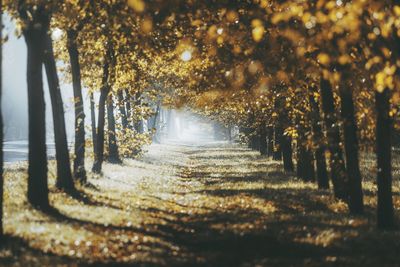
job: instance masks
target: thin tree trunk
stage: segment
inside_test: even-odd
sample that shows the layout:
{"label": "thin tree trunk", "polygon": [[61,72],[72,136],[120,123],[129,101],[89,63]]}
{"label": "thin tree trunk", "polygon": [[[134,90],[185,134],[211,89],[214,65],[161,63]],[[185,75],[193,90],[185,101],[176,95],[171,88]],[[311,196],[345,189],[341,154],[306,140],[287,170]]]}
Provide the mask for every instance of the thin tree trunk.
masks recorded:
{"label": "thin tree trunk", "polygon": [[105,135],[104,131],[105,125],[105,110],[106,102],[108,95],[110,91],[109,81],[110,69],[110,63],[111,51],[108,50],[105,58],[105,62],[103,67],[103,71],[102,86],[99,101],[98,115],[97,138],[97,150],[95,155],[95,159],[93,164],[92,171],[93,172],[98,174],[101,173],[103,161],[104,161],[104,143]]}
{"label": "thin tree trunk", "polygon": [[119,90],[117,95],[118,97],[118,106],[121,116],[121,120],[124,131],[125,130],[128,128],[128,122],[127,113],[125,108],[123,92],[122,90]]}
{"label": "thin tree trunk", "polygon": [[274,149],[273,156],[273,160],[278,160],[276,161],[282,160],[282,148],[280,142],[282,140],[283,130],[281,126],[277,125],[275,125],[274,130],[274,137],[273,135],[274,141],[273,139],[274,146],[273,144]]}
{"label": "thin tree trunk", "polygon": [[324,118],[327,130],[327,135],[329,144],[328,147],[330,151],[330,161],[331,173],[334,190],[334,194],[336,198],[341,199],[347,202],[348,200],[347,180],[346,175],[342,149],[340,146],[340,131],[337,119],[335,113],[334,101],[332,89],[331,85],[329,81],[321,77],[321,86],[320,86],[322,102],[322,107],[324,114]]}
{"label": "thin tree trunk", "polygon": [[268,144],[267,149],[268,149],[267,154],[269,157],[272,157],[274,153],[274,127],[272,126],[268,126],[268,137],[267,135],[268,140]]}
{"label": "thin tree trunk", "polygon": [[126,115],[128,122],[128,128],[132,129],[132,123],[131,125],[132,120],[131,116],[132,116],[131,104],[131,100],[132,98],[128,89],[126,89],[125,92],[126,96],[125,97],[125,101]]}
{"label": "thin tree trunk", "polygon": [[350,88],[341,88],[340,92],[341,100],[341,114],[343,121],[344,137],[344,141],[346,160],[346,167],[349,180],[348,179],[349,193],[349,209],[351,213],[356,214],[362,214],[364,209],[363,199],[362,184],[361,174],[359,166],[358,142],[357,133],[357,127],[355,119],[355,113],[352,92]]}
{"label": "thin tree trunk", "polygon": [[[326,162],[325,147],[323,138],[323,134],[321,125],[322,121],[321,120],[319,107],[312,94],[309,98],[311,107],[312,117],[312,129],[317,148],[316,147],[315,154],[317,173],[317,180],[319,189],[329,189],[329,181]],[[313,94],[315,89],[313,89],[312,92]]]}
{"label": "thin tree trunk", "polygon": [[94,165],[93,163],[92,172],[99,174],[100,173],[101,173],[102,168],[102,164],[104,160],[104,143],[105,135],[104,131],[105,125],[105,108],[107,97],[109,90],[108,85],[105,84],[101,90],[101,92],[99,102],[98,120],[97,133],[97,146],[96,144],[97,150],[95,156]]}
{"label": "thin tree trunk", "polygon": [[90,96],[90,101],[91,119],[92,138],[93,144],[93,152],[95,156],[97,152],[97,136],[96,121],[95,102],[93,93],[91,91]]}
{"label": "thin tree trunk", "polygon": [[291,137],[286,135],[282,135],[282,141],[281,139],[282,149],[282,154],[283,158],[284,170],[287,172],[293,172],[294,170],[294,166],[292,156],[293,152],[292,147],[292,139]]}
{"label": "thin tree trunk", "polygon": [[107,104],[107,110],[108,132],[108,138],[109,152],[108,161],[111,163],[121,163],[121,160],[119,156],[118,146],[116,136],[116,131],[115,122],[114,111],[113,98],[112,94],[109,94]]}
{"label": "thin tree trunk", "polygon": [[28,201],[34,206],[41,209],[47,209],[49,206],[47,173],[48,169],[47,164],[46,137],[45,124],[45,105],[43,85],[42,69],[44,58],[45,40],[48,28],[48,18],[44,18],[30,23],[24,33],[28,51],[27,73],[28,95],[29,139],[29,152],[28,183]]}
{"label": "thin tree trunk", "polygon": [[46,34],[46,48],[44,61],[47,76],[50,95],[53,114],[53,121],[56,152],[57,170],[56,187],[71,193],[75,188],[72,177],[66,132],[65,123],[63,103],[60,88],[53,48],[51,37],[49,33]]}
{"label": "thin tree trunk", "polygon": [[297,158],[296,175],[297,177],[304,181],[306,181],[305,168],[305,158],[304,147],[300,140],[298,140],[297,143]]}
{"label": "thin tree trunk", "polygon": [[382,229],[390,229],[394,227],[394,212],[392,194],[392,181],[391,158],[391,146],[392,120],[389,113],[390,111],[390,93],[389,89],[385,89],[382,93],[376,92],[376,107],[377,113],[376,136],[376,144],[377,164],[378,172],[377,176],[378,194],[377,221],[378,227]]}
{"label": "thin tree trunk", "polygon": [[268,147],[267,140],[267,133],[266,124],[264,123],[262,123],[260,127],[260,151],[261,155],[267,155],[267,145]]}
{"label": "thin tree trunk", "polygon": [[68,39],[67,44],[70,60],[72,73],[73,85],[74,100],[75,110],[75,147],[74,170],[74,177],[81,182],[86,183],[85,158],[85,130],[84,126],[85,120],[82,92],[81,81],[81,73],[79,59],[79,53],[78,48],[76,42],[77,35],[78,33],[74,30],[68,30],[67,35]]}
{"label": "thin tree trunk", "polygon": [[252,150],[259,151],[260,149],[260,137],[257,129],[254,129],[252,134],[251,137],[251,148]]}
{"label": "thin tree trunk", "polygon": [[311,151],[306,147],[304,143],[305,143],[304,137],[300,138],[300,136],[298,142],[297,147],[298,150],[297,155],[297,176],[304,181],[308,182],[311,181],[315,181],[315,172],[313,155]]}

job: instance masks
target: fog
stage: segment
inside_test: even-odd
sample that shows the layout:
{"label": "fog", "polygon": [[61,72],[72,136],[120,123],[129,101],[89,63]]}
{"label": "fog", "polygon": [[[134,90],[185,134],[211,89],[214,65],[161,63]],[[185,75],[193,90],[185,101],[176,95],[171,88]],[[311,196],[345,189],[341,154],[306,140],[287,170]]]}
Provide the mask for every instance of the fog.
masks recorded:
{"label": "fog", "polygon": [[[4,17],[5,33],[8,37],[8,41],[3,45],[3,90],[2,107],[4,122],[4,127],[5,141],[28,140],[28,108],[27,91],[26,72],[27,56],[26,45],[23,37],[18,38],[14,33],[15,27],[8,17]],[[66,121],[69,141],[72,141],[73,135],[73,97],[72,84],[61,85],[62,94],[66,113]],[[53,133],[52,114],[51,105],[45,72],[43,71],[46,108],[46,125],[47,139],[50,143],[54,138]]]}
{"label": "fog", "polygon": [[[18,38],[14,33],[15,27],[9,17],[5,16],[4,21],[5,26],[4,35],[8,35],[8,40],[3,47],[3,89],[2,108],[4,121],[5,147],[5,161],[14,161],[25,160],[27,157],[28,123],[28,108],[27,91],[26,72],[27,56],[26,45],[23,37]],[[172,141],[176,142],[196,144],[214,141],[216,124],[198,115],[186,110],[171,110],[161,109],[159,116],[155,141],[160,142]],[[74,124],[73,93],[72,84],[61,84],[61,90],[64,104],[67,134],[70,145],[74,139]],[[48,153],[50,157],[54,156],[54,140],[51,105],[45,70],[43,70],[43,77],[46,108],[46,131],[48,147]],[[84,87],[83,91],[86,118],[85,125],[90,126],[90,114],[89,97],[85,88]],[[91,135],[91,131],[86,131],[87,138]],[[144,129],[148,128],[144,121]],[[94,96],[98,100],[98,94]],[[64,77],[60,77],[61,82]]]}

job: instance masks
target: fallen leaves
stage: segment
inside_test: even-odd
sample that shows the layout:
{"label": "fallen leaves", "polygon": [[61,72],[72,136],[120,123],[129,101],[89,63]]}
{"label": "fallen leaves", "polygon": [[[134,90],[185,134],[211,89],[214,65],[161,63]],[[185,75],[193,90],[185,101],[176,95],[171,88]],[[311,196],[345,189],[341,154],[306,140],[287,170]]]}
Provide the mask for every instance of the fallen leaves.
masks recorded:
{"label": "fallen leaves", "polygon": [[[32,248],[59,256],[66,256],[74,261],[91,262],[149,263],[168,266],[177,263],[203,263],[211,261],[217,254],[223,257],[228,253],[237,257],[247,254],[264,255],[263,246],[259,247],[258,235],[268,241],[267,236],[272,236],[281,241],[280,247],[308,244],[320,248],[340,248],[345,250],[354,242],[360,242],[357,246],[361,251],[373,250],[376,242],[389,242],[388,255],[392,257],[400,246],[398,233],[386,235],[374,230],[374,210],[376,206],[376,196],[367,193],[367,215],[363,217],[350,217],[345,204],[337,201],[327,192],[317,190],[315,184],[302,182],[281,172],[282,166],[276,162],[269,161],[253,152],[240,147],[181,147],[173,145],[153,145],[141,160],[126,160],[123,165],[104,164],[104,177],[88,177],[92,186],[79,188],[90,201],[78,200],[54,189],[54,176],[50,180],[51,203],[62,215],[46,214],[31,208],[26,202],[26,165],[7,166],[5,185],[5,229],[8,234],[22,238]],[[339,254],[324,255],[324,262],[341,262],[349,259]],[[246,242],[246,248],[235,247],[230,250],[223,250],[217,246],[229,247],[231,242]],[[377,186],[368,179],[363,186],[367,192],[373,192]],[[394,204],[399,208],[398,183],[394,188]],[[0,259],[12,253],[0,250]],[[56,165],[52,162],[49,169],[54,173]],[[216,248],[211,251],[207,247],[214,244]],[[294,250],[285,252],[289,257]],[[367,166],[362,167],[369,172]]]}

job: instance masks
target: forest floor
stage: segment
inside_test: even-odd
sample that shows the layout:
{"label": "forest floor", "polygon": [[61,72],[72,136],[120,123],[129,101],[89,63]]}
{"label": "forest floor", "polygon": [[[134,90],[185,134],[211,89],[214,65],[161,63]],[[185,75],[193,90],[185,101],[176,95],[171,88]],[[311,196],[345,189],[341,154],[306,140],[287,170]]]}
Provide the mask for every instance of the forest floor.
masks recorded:
{"label": "forest floor", "polygon": [[[103,176],[88,175],[91,186],[80,188],[82,198],[76,199],[56,190],[54,186],[54,161],[50,167],[50,198],[54,211],[46,213],[35,210],[28,205],[26,199],[26,163],[10,164],[6,166],[5,195],[5,230],[8,236],[6,242],[0,250],[0,266],[125,266],[327,266],[400,266],[400,231],[388,232],[379,231],[375,229],[376,190],[374,157],[363,157],[362,165],[366,211],[365,216],[350,216],[344,203],[336,202],[329,191],[317,190],[316,185],[296,180],[293,175],[283,173],[281,164],[240,146],[218,143],[200,146],[170,144],[152,145],[141,160],[125,160],[122,165],[105,164]],[[395,185],[394,198],[398,218],[400,206],[400,159],[394,162]]]}

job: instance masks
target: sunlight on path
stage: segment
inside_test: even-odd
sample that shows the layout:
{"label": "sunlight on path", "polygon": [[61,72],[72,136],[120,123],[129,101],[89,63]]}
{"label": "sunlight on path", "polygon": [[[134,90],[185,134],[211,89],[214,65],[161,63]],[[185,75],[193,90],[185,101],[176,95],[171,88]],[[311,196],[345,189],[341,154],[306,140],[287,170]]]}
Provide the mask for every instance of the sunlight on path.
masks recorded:
{"label": "sunlight on path", "polygon": [[[53,264],[77,260],[94,263],[140,263],[148,265],[176,265],[239,266],[270,265],[291,266],[295,263],[304,264],[311,261],[316,266],[329,263],[354,264],[355,257],[362,257],[357,263],[376,263],[379,259],[363,257],[365,250],[371,249],[369,239],[374,240],[379,233],[374,233],[368,223],[373,213],[363,218],[349,218],[344,204],[335,202],[327,192],[316,191],[315,185],[298,181],[290,175],[281,173],[282,166],[240,146],[221,142],[212,142],[195,145],[191,143],[179,144],[175,141],[160,145],[151,145],[141,160],[125,160],[122,165],[105,164],[103,176],[90,176],[91,186],[83,188],[84,196],[79,201],[54,190],[54,178],[51,179],[51,201],[56,210],[50,214],[44,214],[29,207],[26,201],[24,190],[26,164],[8,167],[6,171],[6,232],[21,239],[29,245],[24,257],[19,256],[18,263],[29,265],[37,253],[32,248],[67,258],[53,256],[46,260]],[[379,237],[388,252],[388,261],[397,257],[395,248],[399,246],[399,237]],[[348,246],[354,246],[351,257],[347,251]],[[54,175],[54,165],[49,168]]]}

